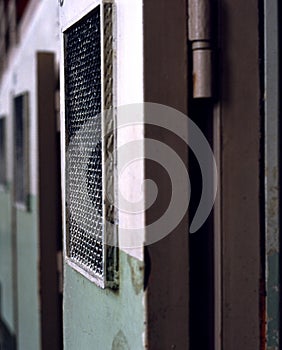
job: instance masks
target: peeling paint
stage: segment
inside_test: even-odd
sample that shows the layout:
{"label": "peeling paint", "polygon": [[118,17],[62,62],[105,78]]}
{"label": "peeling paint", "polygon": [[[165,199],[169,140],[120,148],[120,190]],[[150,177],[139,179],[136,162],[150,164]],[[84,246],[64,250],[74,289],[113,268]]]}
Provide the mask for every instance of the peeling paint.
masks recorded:
{"label": "peeling paint", "polygon": [[[119,292],[114,292],[110,289],[101,289],[70,267],[68,264],[64,264],[64,327],[64,347],[69,350],[74,350],[81,349],[86,350],[99,349],[97,350],[112,349],[123,349],[122,345],[129,344],[124,349],[128,349],[132,350],[144,348],[144,332],[146,332],[146,326],[144,323],[146,320],[145,308],[146,308],[144,293],[142,292],[136,295],[134,288],[132,287],[131,272],[128,262],[128,255],[121,251],[119,255],[120,263],[120,285]],[[126,337],[126,342],[122,340],[122,335],[116,337],[120,330]],[[83,336],[77,338],[77,335],[84,331]]]}
{"label": "peeling paint", "polygon": [[120,330],[116,335],[113,341],[112,346],[112,350],[130,350],[129,347],[127,340],[123,332]]}
{"label": "peeling paint", "polygon": [[144,263],[140,261],[129,256],[128,255],[127,260],[130,268],[131,274],[131,279],[134,290],[137,296],[143,289],[144,279]]}

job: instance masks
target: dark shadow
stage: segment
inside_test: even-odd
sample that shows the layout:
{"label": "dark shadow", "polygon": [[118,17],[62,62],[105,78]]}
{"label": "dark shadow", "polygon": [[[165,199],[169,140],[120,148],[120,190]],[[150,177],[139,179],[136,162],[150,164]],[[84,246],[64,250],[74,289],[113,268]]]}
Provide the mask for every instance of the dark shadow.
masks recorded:
{"label": "dark shadow", "polygon": [[0,282],[0,350],[15,350],[16,348],[16,337],[10,331],[8,327],[2,320],[2,286]]}
{"label": "dark shadow", "polygon": [[13,335],[3,321],[0,318],[0,350],[15,350],[16,348],[16,340],[15,335]]}
{"label": "dark shadow", "polygon": [[[213,221],[213,214],[212,212],[204,225],[196,232],[190,235],[189,241],[190,263],[190,350],[206,349],[204,350],[213,350],[214,338],[214,258]],[[192,102],[192,106],[190,114],[194,122],[198,125],[212,147],[213,115],[213,111],[211,101],[201,101],[200,103],[196,102]],[[189,172],[191,183],[191,199],[189,209],[189,221],[191,222],[197,210],[200,200],[202,189],[202,178],[201,171],[196,158],[191,151],[189,154]]]}

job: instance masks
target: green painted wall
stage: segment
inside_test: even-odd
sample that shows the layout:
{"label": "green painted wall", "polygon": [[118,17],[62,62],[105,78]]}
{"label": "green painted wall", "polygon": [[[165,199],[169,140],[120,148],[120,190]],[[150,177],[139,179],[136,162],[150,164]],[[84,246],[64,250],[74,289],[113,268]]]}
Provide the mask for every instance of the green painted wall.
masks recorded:
{"label": "green painted wall", "polygon": [[268,266],[267,276],[268,276],[266,288],[267,288],[267,345],[269,350],[279,349],[279,341],[280,343],[279,334],[279,325],[280,321],[279,319],[280,315],[279,308],[280,295],[279,288],[279,269],[280,255],[277,249],[277,252],[271,251],[267,256],[267,268]]}
{"label": "green painted wall", "polygon": [[0,316],[13,334],[15,331],[14,312],[13,303],[13,284],[12,261],[12,244],[11,221],[11,198],[9,189],[8,185],[6,190],[0,190],[0,286],[1,284]]}
{"label": "green painted wall", "polygon": [[144,272],[142,263],[135,259],[121,252],[120,255],[120,286],[119,290],[115,292],[109,289],[104,290],[99,288],[69,266],[65,263],[64,308],[64,348],[67,350],[75,350],[79,349],[88,350],[140,350],[144,348],[143,343],[143,339],[145,328],[145,318],[144,303],[143,280]]}
{"label": "green painted wall", "polygon": [[17,222],[16,226],[17,236],[17,261],[18,308],[18,350],[40,350],[40,317],[39,294],[39,275],[38,268],[39,258],[38,254],[39,246],[38,238],[37,203],[37,199],[33,196],[30,197],[30,207],[29,211],[17,209]]}
{"label": "green painted wall", "polygon": [[[5,191],[0,191],[0,281],[2,289],[1,292],[1,317],[12,333],[16,334],[16,322],[18,326],[18,338],[17,342],[19,350],[40,350],[40,318],[39,295],[38,266],[38,249],[37,200],[33,195],[30,199],[30,211],[16,209],[16,223],[12,226],[11,195],[8,189]],[[13,283],[13,247],[12,232],[13,226],[16,231],[16,246],[17,258],[16,262],[17,270],[17,294],[13,293],[14,284]],[[14,318],[15,305],[14,300],[14,295],[17,296],[17,317],[18,323]]]}

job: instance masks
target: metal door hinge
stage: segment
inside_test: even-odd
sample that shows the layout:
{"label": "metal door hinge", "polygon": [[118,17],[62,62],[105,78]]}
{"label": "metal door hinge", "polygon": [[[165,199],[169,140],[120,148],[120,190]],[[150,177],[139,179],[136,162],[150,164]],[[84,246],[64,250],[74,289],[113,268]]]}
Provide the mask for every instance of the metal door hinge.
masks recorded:
{"label": "metal door hinge", "polygon": [[213,98],[212,59],[212,49],[211,26],[211,15],[210,0],[188,0],[189,12],[189,39],[191,43],[193,62],[193,98]]}

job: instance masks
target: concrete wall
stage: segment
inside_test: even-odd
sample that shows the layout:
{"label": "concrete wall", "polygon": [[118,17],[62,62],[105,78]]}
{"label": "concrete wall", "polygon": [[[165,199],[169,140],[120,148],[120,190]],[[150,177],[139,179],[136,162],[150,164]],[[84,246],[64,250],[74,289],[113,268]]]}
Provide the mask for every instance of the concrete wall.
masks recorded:
{"label": "concrete wall", "polygon": [[[76,271],[65,262],[64,267],[64,349],[103,349],[107,350],[130,349],[142,350],[145,346],[146,317],[145,312],[143,248],[131,241],[134,249],[127,249],[123,243],[126,242],[126,220],[120,215],[119,219],[120,227],[125,227],[125,232],[119,230],[120,242],[122,246],[119,259],[119,289],[116,291],[100,288]],[[115,2],[117,23],[115,36],[117,49],[116,56],[117,62],[116,69],[117,85],[116,98],[118,106],[143,102],[143,31],[142,2],[138,0],[119,0]],[[61,9],[61,24],[62,30],[93,8],[99,1],[84,0],[76,3],[66,1]],[[129,172],[124,180],[128,190],[136,193],[136,183],[142,183],[144,173],[142,161],[135,167],[135,173]],[[142,137],[143,131],[141,126],[133,135],[118,130],[118,146],[122,145],[135,137]],[[64,148],[64,99],[62,94],[61,102],[62,120],[61,124],[62,130],[62,148]],[[135,217],[137,223],[145,222],[142,214]],[[143,121],[142,108],[138,108],[139,120]],[[65,173],[64,162],[61,174]],[[62,185],[63,189],[65,182],[63,178]],[[129,197],[135,193],[128,193]],[[119,113],[117,117],[119,123]],[[138,236],[138,240],[143,238]]]}
{"label": "concrete wall", "polygon": [[94,349],[116,350],[121,349],[128,350],[133,349],[140,350],[144,348],[145,327],[143,281],[143,264],[139,261],[125,253],[120,253],[120,286],[119,290],[115,292],[109,289],[105,290],[101,289],[86,279],[80,274],[67,265],[65,265],[64,308],[64,348],[70,350],[83,349],[87,350]]}
{"label": "concrete wall", "polygon": [[[17,334],[18,349],[40,350],[40,291],[38,269],[39,261],[38,203],[37,176],[38,172],[37,151],[37,102],[36,51],[47,51],[59,53],[58,6],[56,1],[38,1],[32,0],[19,29],[19,38],[17,46],[13,48],[9,55],[7,67],[1,81],[0,90],[0,114],[7,115],[7,135],[8,181],[11,185],[6,192],[0,192],[0,280],[2,287],[2,305],[1,316],[12,332]],[[28,131],[30,187],[29,191],[30,199],[30,208],[26,210],[12,208],[12,181],[13,175],[12,152],[13,139],[12,120],[13,116],[12,109],[13,96],[29,91],[29,127]],[[12,248],[15,254],[13,259]]]}
{"label": "concrete wall", "polygon": [[15,325],[13,303],[13,292],[12,253],[12,245],[11,222],[11,198],[9,188],[0,191],[0,259],[0,311],[2,320],[4,321],[11,332],[15,332]]}

